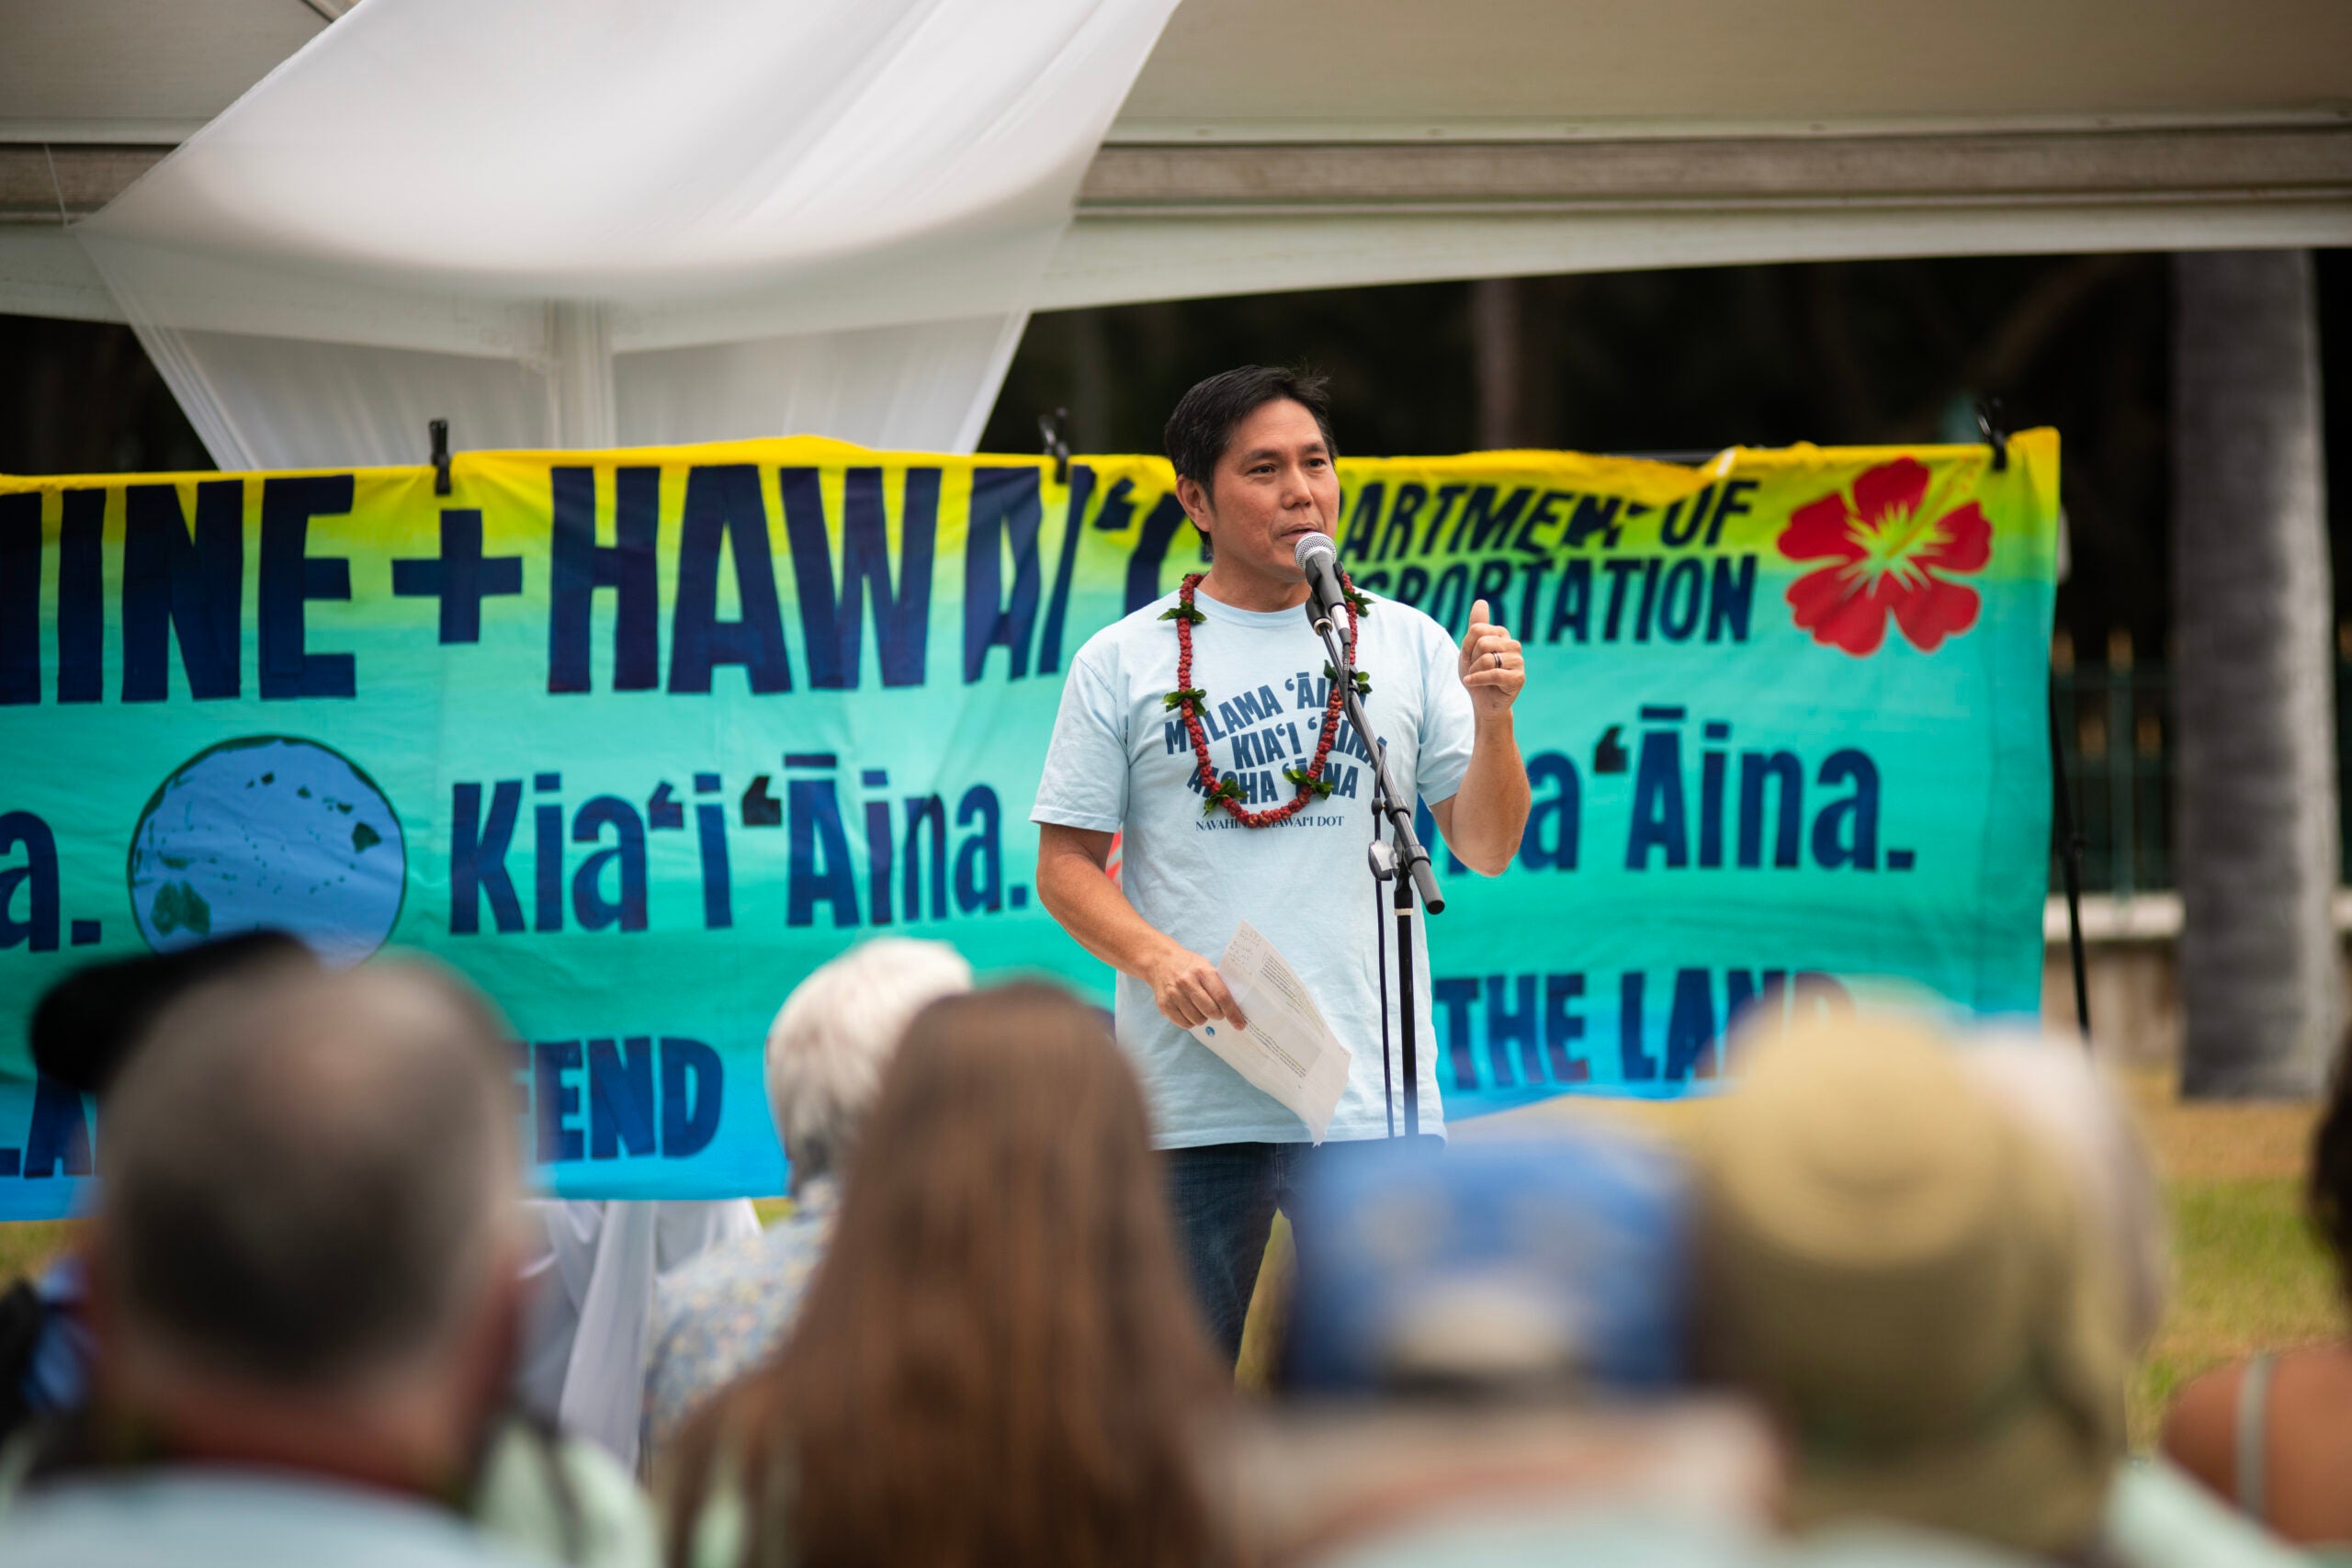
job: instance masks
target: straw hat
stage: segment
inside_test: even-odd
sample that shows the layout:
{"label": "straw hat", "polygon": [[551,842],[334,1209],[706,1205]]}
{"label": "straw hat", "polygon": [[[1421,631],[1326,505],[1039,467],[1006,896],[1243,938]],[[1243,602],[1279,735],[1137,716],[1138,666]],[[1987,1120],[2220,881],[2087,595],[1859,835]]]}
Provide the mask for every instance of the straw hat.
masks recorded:
{"label": "straw hat", "polygon": [[1910,1521],[2039,1553],[2069,1550],[2090,1540],[2121,1450],[2125,1362],[2106,1249],[2087,1244],[2079,1205],[2052,1156],[1973,1085],[1943,1043],[1917,1026],[1883,1017],[1849,1016],[1816,1021],[1759,1043],[1744,1057],[1745,1083],[1715,1107],[1700,1134],[1702,1354],[1713,1371],[1757,1394],[1786,1426],[1796,1453],[1791,1512],[1800,1527],[1860,1515]]}

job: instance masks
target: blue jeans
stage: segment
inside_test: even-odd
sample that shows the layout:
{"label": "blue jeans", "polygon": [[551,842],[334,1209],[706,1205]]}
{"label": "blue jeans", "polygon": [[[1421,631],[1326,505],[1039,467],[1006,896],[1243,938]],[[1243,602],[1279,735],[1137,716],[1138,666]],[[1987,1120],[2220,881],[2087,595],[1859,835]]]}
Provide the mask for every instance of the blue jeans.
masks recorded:
{"label": "blue jeans", "polygon": [[[1304,1269],[1318,1240],[1296,1224],[1295,1199],[1302,1186],[1337,1165],[1367,1158],[1396,1158],[1405,1147],[1402,1140],[1372,1139],[1312,1145],[1306,1143],[1230,1143],[1165,1150],[1173,1216],[1204,1322],[1213,1341],[1228,1363],[1238,1359],[1246,1319],[1276,1211],[1292,1215],[1294,1238]],[[1410,1157],[1430,1157],[1444,1145],[1441,1138],[1423,1134]]]}

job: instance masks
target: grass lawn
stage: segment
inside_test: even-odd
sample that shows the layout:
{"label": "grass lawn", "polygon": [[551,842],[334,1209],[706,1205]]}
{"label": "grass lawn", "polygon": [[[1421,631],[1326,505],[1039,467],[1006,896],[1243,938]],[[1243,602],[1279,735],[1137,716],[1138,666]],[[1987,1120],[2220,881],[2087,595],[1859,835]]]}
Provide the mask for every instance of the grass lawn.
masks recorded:
{"label": "grass lawn", "polygon": [[[2132,1089],[2167,1183],[2176,1252],[2176,1291],[2169,1314],[2129,1392],[2130,1428],[2135,1450],[2152,1445],[2165,1401],[2183,1382],[2213,1365],[2259,1348],[2309,1343],[2344,1332],[2345,1314],[2328,1260],[2302,1221],[2300,1180],[2316,1107],[2299,1104],[2180,1104],[2165,1080],[2133,1079]],[[1525,1134],[1566,1119],[1598,1116],[1652,1128],[1669,1136],[1704,1108],[1563,1100],[1460,1125],[1455,1135],[1469,1138]],[[1289,1261],[1288,1233],[1278,1229],[1245,1340],[1240,1376],[1243,1383],[1261,1383],[1283,1305]],[[64,1243],[69,1228],[61,1223],[0,1224],[0,1280],[27,1271]],[[784,1203],[762,1203],[763,1218],[773,1219]]]}
{"label": "grass lawn", "polygon": [[2214,1365],[2260,1348],[2308,1343],[2343,1334],[2346,1319],[2332,1264],[2302,1218],[2301,1177],[2317,1107],[2293,1104],[2181,1104],[2160,1080],[2134,1083],[2145,1127],[2166,1179],[2174,1233],[2176,1293],[2130,1394],[2131,1432],[2135,1449],[2152,1444],[2164,1405],[2177,1386]]}
{"label": "grass lawn", "polygon": [[0,1281],[8,1280],[32,1270],[65,1243],[71,1228],[67,1222],[24,1222],[0,1224]]}

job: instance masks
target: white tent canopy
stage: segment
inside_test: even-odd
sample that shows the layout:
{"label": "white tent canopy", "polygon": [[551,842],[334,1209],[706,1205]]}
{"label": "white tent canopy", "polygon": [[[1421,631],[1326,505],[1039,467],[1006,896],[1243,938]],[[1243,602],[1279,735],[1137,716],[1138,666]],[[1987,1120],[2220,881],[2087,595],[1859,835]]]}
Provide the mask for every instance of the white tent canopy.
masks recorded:
{"label": "white tent canopy", "polygon": [[[1850,256],[2352,244],[2352,8],[2334,0],[1787,0],[1770,8],[1676,0],[1183,0],[1137,69],[1114,77],[1100,147],[1066,172],[1035,158],[1005,202],[953,190],[947,207],[1027,219],[1012,294],[983,242],[944,269],[893,275],[887,235],[847,268],[754,245],[741,267],[660,276],[634,293],[596,278],[602,310],[567,312],[524,290],[521,306],[479,288],[421,338],[405,270],[382,277],[374,317],[334,290],[307,306],[300,268],[267,294],[273,321],[315,309],[345,338],[377,335],[432,353],[506,354],[520,340],[547,361],[568,333],[625,355],[709,355],[668,379],[706,400],[662,415],[700,430],[720,407],[778,406],[775,359],[747,345],[792,333],[869,333],[826,344],[834,365],[887,364],[904,378],[937,375],[927,355],[1001,365],[1017,309],[1429,278]],[[329,26],[338,0],[17,0],[0,76],[0,309],[106,317],[121,309],[60,229],[60,218],[95,210],[166,148],[214,117],[310,37],[432,17],[420,42],[497,118],[529,84],[498,61],[585,47],[525,31],[499,43],[496,17],[532,13],[526,0],[458,7],[438,0],[379,0]],[[695,153],[752,175],[772,163],[776,118],[750,96],[737,117],[697,113],[717,134]],[[676,139],[628,118],[625,100],[597,130],[599,155],[648,173],[676,163]],[[691,168],[673,188],[649,175],[617,186],[616,208],[695,223]],[[946,124],[988,90],[974,53],[920,99]],[[312,167],[367,141],[319,98]],[[207,278],[185,259],[148,278],[149,293],[203,296]],[[333,252],[370,220],[355,203],[308,242]],[[643,433],[624,377],[613,402],[619,434]],[[963,321],[958,343],[909,327],[917,318]],[[127,241],[139,215],[129,202],[96,227]],[[942,4],[879,6],[888,15],[956,9]],[[1075,222],[1049,215],[1074,185]],[[461,274],[482,257],[424,258]],[[399,257],[400,234],[385,232],[375,254]]]}
{"label": "white tent canopy", "polygon": [[[1113,142],[1453,140],[1987,129],[2101,128],[2135,121],[2193,125],[2342,118],[2352,104],[2352,14],[2333,0],[1986,0],[1964,6],[1926,0],[1779,0],[1770,7],[1702,0],[1184,0],[1147,60],[1109,134]],[[353,5],[329,0],[10,0],[7,51],[0,53],[0,143],[174,145],[191,135]]]}
{"label": "white tent canopy", "polygon": [[445,413],[469,444],[514,447],[640,445],[808,429],[871,444],[969,449],[978,434],[1093,152],[1174,0],[1030,0],[1013,13],[986,0],[868,0],[813,6],[716,0],[679,12],[621,0],[375,0],[326,28],[72,233],[140,335],[217,461],[237,468],[399,461],[427,413]]}

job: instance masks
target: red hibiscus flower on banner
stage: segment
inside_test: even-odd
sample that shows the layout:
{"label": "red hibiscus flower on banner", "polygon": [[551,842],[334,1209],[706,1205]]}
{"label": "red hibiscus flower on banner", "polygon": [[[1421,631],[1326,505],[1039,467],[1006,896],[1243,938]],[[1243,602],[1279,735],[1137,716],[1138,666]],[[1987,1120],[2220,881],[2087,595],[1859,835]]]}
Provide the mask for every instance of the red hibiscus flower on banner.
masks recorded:
{"label": "red hibiscus flower on banner", "polygon": [[1979,592],[1951,578],[1982,570],[1989,559],[1992,529],[1979,503],[1973,499],[1949,511],[1927,505],[1930,470],[1907,456],[1870,468],[1854,480],[1850,492],[1833,492],[1795,510],[1779,539],[1779,551],[1791,560],[1828,560],[1792,583],[1786,595],[1797,624],[1825,646],[1833,646],[1859,658],[1880,649],[1890,614],[1912,646],[1926,653],[1973,626],[1982,605]]}

